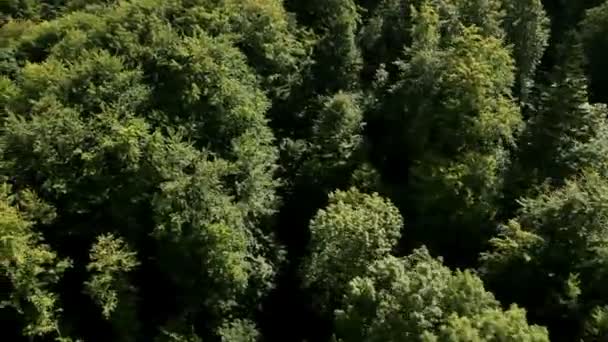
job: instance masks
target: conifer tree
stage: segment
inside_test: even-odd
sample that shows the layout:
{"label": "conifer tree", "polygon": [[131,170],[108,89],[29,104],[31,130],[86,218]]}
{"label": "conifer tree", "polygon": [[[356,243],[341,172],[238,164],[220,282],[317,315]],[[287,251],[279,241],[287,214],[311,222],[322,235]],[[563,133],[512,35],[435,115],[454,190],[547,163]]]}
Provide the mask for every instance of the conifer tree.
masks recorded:
{"label": "conifer tree", "polygon": [[604,62],[608,57],[606,36],[608,33],[608,3],[604,2],[586,11],[584,18],[579,25],[579,31],[580,31],[588,64],[586,69],[590,85],[589,89],[590,97],[593,102],[597,102],[608,103],[608,97],[605,93],[606,86],[608,85],[608,79],[605,72],[603,72]]}
{"label": "conifer tree", "polygon": [[534,84],[536,70],[548,44],[549,34],[549,20],[540,0],[509,0],[504,2],[505,16],[503,25],[505,30],[508,43],[512,45],[513,55],[517,69],[516,74],[516,93],[519,97],[521,102],[527,103],[529,93]]}
{"label": "conifer tree", "polygon": [[603,169],[606,161],[602,154],[598,153],[590,157],[580,151],[593,149],[592,144],[602,144],[601,139],[596,139],[601,135],[605,125],[605,112],[599,107],[588,104],[587,81],[584,75],[582,51],[578,36],[573,32],[568,36],[569,40],[563,43],[561,50],[560,64],[552,72],[549,85],[543,89],[537,107],[528,122],[519,142],[519,152],[510,172],[507,189],[507,198],[513,200],[530,193],[534,187],[546,182],[551,185],[560,186],[569,177],[579,174],[583,169],[590,168],[599,171]]}
{"label": "conifer tree", "polygon": [[303,3],[298,1],[291,1],[290,7],[294,8],[302,21],[311,27],[320,38],[315,48],[315,65],[312,71],[312,88],[322,95],[334,93],[341,90],[350,91],[356,89],[362,64],[360,51],[357,45],[357,35],[361,19],[358,6],[355,0],[316,0]]}

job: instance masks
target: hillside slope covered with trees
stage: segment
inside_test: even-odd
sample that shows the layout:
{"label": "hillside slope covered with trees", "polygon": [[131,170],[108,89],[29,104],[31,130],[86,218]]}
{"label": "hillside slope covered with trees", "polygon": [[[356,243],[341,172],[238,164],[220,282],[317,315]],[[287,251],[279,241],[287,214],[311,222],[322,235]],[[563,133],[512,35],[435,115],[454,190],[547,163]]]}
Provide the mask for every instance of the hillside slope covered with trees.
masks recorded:
{"label": "hillside slope covered with trees", "polygon": [[495,342],[608,341],[608,125],[608,1],[589,0],[0,0],[0,313],[2,341],[309,342]]}

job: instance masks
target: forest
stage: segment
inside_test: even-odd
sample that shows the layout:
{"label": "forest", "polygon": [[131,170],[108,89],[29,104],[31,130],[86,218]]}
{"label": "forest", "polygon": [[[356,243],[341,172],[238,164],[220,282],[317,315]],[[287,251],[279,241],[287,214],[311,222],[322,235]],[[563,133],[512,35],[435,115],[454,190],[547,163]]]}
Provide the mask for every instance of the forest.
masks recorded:
{"label": "forest", "polygon": [[0,0],[0,337],[6,342],[484,342],[608,341],[608,66],[608,0]]}

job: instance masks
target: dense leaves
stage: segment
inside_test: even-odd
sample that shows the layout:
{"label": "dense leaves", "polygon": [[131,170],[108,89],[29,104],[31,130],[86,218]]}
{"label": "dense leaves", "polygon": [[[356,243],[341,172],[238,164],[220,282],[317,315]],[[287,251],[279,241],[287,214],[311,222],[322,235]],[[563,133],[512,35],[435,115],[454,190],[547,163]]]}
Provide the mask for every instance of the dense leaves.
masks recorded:
{"label": "dense leaves", "polygon": [[390,254],[391,250],[397,243],[402,225],[402,219],[397,209],[390,203],[376,195],[367,195],[352,189],[346,192],[339,191],[330,195],[329,205],[326,209],[320,210],[311,222],[311,248],[309,260],[305,263],[304,276],[305,285],[312,286],[320,297],[322,305],[331,307],[333,301],[339,300],[347,282],[356,276],[363,273],[370,261],[381,259]]}
{"label": "dense leaves", "polygon": [[508,42],[512,44],[513,56],[517,67],[516,80],[516,92],[519,96],[522,102],[528,101],[528,94],[534,83],[536,70],[548,44],[549,34],[549,20],[540,0],[516,0],[512,1],[505,1],[505,17],[504,24]]}
{"label": "dense leaves", "polygon": [[[54,211],[43,203],[31,192],[25,192],[10,196],[10,187],[3,183],[0,204],[1,213],[0,217],[1,269],[0,279],[7,282],[9,287],[9,292],[4,294],[0,304],[2,308],[12,308],[20,315],[24,316],[23,334],[29,336],[59,333],[58,321],[61,310],[57,295],[52,288],[71,264],[68,259],[60,259],[48,244],[45,244],[41,235],[31,229],[37,216],[45,223],[53,219]],[[21,206],[25,207],[22,212]]]}
{"label": "dense leaves", "polygon": [[[512,59],[498,38],[487,36],[481,28],[457,22],[453,28],[441,28],[447,20],[441,17],[441,12],[426,2],[418,9],[413,9],[412,46],[406,49],[404,59],[399,59],[396,83],[387,85],[383,95],[387,98],[378,104],[376,125],[383,125],[383,134],[377,136],[378,152],[384,155],[384,165],[391,181],[394,192],[401,193],[403,210],[411,216],[415,236],[432,247],[455,253],[446,256],[453,260],[474,258],[488,233],[486,225],[491,222],[497,210],[496,201],[501,189],[501,181],[506,157],[505,148],[514,142],[514,133],[522,123],[519,110],[512,101],[510,93],[514,78]],[[449,33],[441,34],[448,29],[457,30],[458,34]],[[398,168],[395,173],[394,168],[408,165],[407,169]]]}
{"label": "dense leaves", "polygon": [[606,181],[596,173],[587,173],[580,178],[567,182],[564,187],[549,193],[522,200],[522,206],[516,218],[503,227],[500,235],[492,241],[493,249],[482,256],[484,264],[482,269],[488,280],[495,288],[501,297],[520,303],[529,309],[531,314],[564,336],[575,338],[578,329],[582,329],[580,318],[592,315],[591,310],[597,305],[604,305],[605,293],[601,284],[605,283],[606,248],[608,239],[606,223]]}
{"label": "dense leaves", "polygon": [[608,118],[604,64],[608,42],[608,3],[602,0],[571,1],[531,0],[51,0],[0,0],[0,303],[0,319],[8,325],[3,341],[215,341],[219,342],[298,341],[602,341],[608,334],[607,264]]}
{"label": "dense leaves", "polygon": [[371,264],[366,275],[354,278],[345,297],[345,308],[336,311],[338,335],[340,341],[548,341],[546,329],[534,326],[527,326],[524,311],[514,306],[504,312],[492,295],[484,289],[481,280],[470,272],[452,271],[430,256],[426,249],[420,249],[404,259],[389,257]]}

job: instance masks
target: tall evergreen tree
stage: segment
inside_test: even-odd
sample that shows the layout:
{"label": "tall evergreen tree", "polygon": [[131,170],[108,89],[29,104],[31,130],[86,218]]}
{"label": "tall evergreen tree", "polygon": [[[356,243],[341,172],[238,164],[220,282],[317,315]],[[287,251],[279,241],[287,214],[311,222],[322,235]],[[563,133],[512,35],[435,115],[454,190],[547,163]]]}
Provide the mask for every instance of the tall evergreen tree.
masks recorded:
{"label": "tall evergreen tree", "polygon": [[517,69],[516,74],[516,93],[519,97],[521,102],[526,103],[535,79],[535,72],[547,47],[549,38],[549,29],[550,22],[540,0],[509,0],[504,2],[505,13],[506,12],[503,25],[506,33],[507,42],[512,45],[513,55]]}
{"label": "tall evergreen tree", "polygon": [[599,5],[605,0],[582,0],[578,1],[558,0],[541,0],[544,6],[551,19],[551,45],[544,61],[545,67],[550,68],[559,63],[558,48],[561,43],[570,31],[574,30],[584,16],[586,10]]}
{"label": "tall evergreen tree", "polygon": [[589,9],[579,27],[588,63],[586,70],[589,77],[590,87],[590,97],[592,101],[607,103],[608,99],[605,90],[608,84],[608,78],[603,69],[604,63],[608,57],[607,50],[608,42],[606,39],[608,32],[608,3],[604,2],[596,7]]}
{"label": "tall evergreen tree", "polygon": [[559,187],[565,180],[586,168],[592,168],[599,171],[605,167],[606,159],[600,152],[590,157],[580,150],[590,149],[590,144],[602,144],[597,138],[605,125],[605,110],[588,104],[587,83],[583,68],[583,56],[578,36],[573,32],[568,36],[569,40],[563,43],[561,50],[560,65],[556,66],[551,75],[549,85],[543,89],[537,107],[528,122],[519,143],[519,152],[510,172],[507,189],[507,199],[510,201],[534,191],[534,187],[546,182]]}
{"label": "tall evergreen tree", "polygon": [[361,19],[358,6],[355,0],[316,0],[303,2],[291,0],[287,2],[287,7],[294,10],[301,22],[308,26],[319,36],[314,55],[315,65],[310,76],[310,87],[316,92],[322,95],[334,93],[340,90],[349,91],[356,89],[359,79],[359,75],[362,65],[361,55],[357,43],[357,33],[359,29]]}

